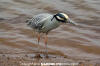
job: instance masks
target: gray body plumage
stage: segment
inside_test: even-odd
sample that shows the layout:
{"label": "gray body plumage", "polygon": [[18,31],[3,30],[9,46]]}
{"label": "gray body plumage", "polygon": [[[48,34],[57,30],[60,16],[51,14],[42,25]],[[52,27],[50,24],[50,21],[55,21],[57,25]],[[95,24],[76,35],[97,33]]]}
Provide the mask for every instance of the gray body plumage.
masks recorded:
{"label": "gray body plumage", "polygon": [[55,19],[54,18],[51,22],[51,20],[53,17],[53,15],[52,14],[44,13],[45,14],[40,14],[35,16],[32,18],[28,20],[27,19],[27,24],[32,28],[38,32],[42,33],[40,32],[44,33],[47,33],[51,30],[56,28],[61,24]]}
{"label": "gray body plumage", "polygon": [[[42,14],[40,14],[33,17],[34,18],[29,19],[26,21],[28,26],[29,26],[34,29],[34,30],[38,32],[37,34],[38,44],[39,45],[40,37],[40,33],[45,33],[45,35],[44,40],[46,53],[44,54],[46,54],[46,58],[48,58],[48,55],[47,51],[48,53],[47,49],[47,45],[48,37],[47,36],[48,32],[58,27],[59,26],[61,25],[59,24],[64,24],[68,23],[75,24],[75,23],[71,21],[67,15],[68,14],[62,13],[58,13],[54,15],[46,13]],[[37,56],[41,57],[40,54]],[[40,49],[39,47],[37,48]],[[39,53],[41,53],[40,51]]]}

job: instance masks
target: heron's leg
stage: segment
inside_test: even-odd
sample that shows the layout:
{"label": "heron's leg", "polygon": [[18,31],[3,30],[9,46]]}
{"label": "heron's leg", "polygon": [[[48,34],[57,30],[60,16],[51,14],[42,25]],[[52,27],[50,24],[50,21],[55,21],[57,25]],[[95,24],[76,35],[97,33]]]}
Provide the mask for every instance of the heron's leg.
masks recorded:
{"label": "heron's leg", "polygon": [[36,33],[34,28],[33,31],[33,37],[35,37]]}
{"label": "heron's leg", "polygon": [[40,34],[39,32],[37,36],[38,42],[38,49],[40,53],[39,41],[40,43]]}
{"label": "heron's leg", "polygon": [[37,45],[38,52],[35,57],[36,58],[42,58],[40,55],[40,48],[39,44],[40,38],[40,33],[37,33],[36,37],[37,35],[38,46]]}
{"label": "heron's leg", "polygon": [[48,51],[47,46],[48,38],[46,33],[44,40],[45,45],[45,49],[46,57],[48,57]]}

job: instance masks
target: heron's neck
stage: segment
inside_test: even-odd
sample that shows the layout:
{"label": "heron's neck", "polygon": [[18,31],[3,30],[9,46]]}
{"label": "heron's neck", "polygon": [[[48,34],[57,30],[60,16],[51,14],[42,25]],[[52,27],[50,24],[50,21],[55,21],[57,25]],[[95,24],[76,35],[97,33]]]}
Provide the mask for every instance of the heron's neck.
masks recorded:
{"label": "heron's neck", "polygon": [[54,17],[53,22],[60,23],[60,22],[56,20],[56,17],[55,19]]}
{"label": "heron's neck", "polygon": [[57,21],[55,17],[52,21],[53,25],[58,26],[60,25],[60,22]]}

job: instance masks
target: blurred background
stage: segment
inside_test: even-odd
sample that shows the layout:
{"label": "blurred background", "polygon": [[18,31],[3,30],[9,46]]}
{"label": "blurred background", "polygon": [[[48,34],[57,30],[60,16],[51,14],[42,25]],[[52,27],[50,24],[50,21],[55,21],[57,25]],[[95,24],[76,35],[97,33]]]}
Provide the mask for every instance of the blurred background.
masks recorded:
{"label": "blurred background", "polygon": [[[64,25],[52,31],[51,32],[48,36],[49,38],[48,44],[49,52],[50,55],[53,55],[58,56],[56,55],[63,56],[67,56],[72,58],[83,59],[87,59],[91,61],[94,61],[99,59],[100,60],[100,21],[100,0],[0,0],[0,54],[9,54],[20,53],[18,54],[25,53],[33,53],[38,52],[36,46],[37,48],[37,40],[35,36],[34,38],[34,34],[32,31],[25,23],[26,19],[31,17],[37,14],[44,13],[49,13],[54,14],[59,12],[63,12],[67,14],[68,14],[71,19],[79,24],[78,26],[74,26],[67,24],[69,25]],[[44,44],[42,39],[40,44],[41,50],[44,50]]]}

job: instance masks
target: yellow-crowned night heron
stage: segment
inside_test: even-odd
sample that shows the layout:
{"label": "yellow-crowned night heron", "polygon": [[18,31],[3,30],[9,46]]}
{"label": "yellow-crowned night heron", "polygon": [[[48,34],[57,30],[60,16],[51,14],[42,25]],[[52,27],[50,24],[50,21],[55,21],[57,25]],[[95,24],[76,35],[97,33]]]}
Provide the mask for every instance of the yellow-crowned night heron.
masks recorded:
{"label": "yellow-crowned night heron", "polygon": [[75,24],[76,23],[72,22],[72,19],[71,21],[67,14],[63,13],[58,13],[54,15],[46,13],[42,13],[44,14],[39,14],[30,19],[29,19],[26,21],[28,25],[32,28],[37,32],[38,32],[38,43],[39,45],[40,37],[40,33],[45,33],[45,37],[44,40],[46,41],[44,41],[46,48],[46,53],[47,51],[47,36],[48,32],[56,28],[62,24],[71,23],[71,24]]}

